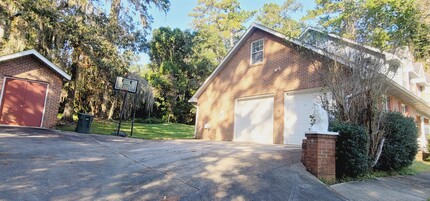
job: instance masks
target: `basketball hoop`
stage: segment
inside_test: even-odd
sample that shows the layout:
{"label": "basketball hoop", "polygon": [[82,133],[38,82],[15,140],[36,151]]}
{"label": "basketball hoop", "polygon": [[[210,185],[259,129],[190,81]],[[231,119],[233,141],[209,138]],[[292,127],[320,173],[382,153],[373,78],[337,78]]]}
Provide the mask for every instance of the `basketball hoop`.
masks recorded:
{"label": "basketball hoop", "polygon": [[138,80],[126,78],[121,77],[117,77],[116,79],[116,83],[115,84],[114,89],[117,90],[123,91],[131,93],[136,93],[138,84]]}

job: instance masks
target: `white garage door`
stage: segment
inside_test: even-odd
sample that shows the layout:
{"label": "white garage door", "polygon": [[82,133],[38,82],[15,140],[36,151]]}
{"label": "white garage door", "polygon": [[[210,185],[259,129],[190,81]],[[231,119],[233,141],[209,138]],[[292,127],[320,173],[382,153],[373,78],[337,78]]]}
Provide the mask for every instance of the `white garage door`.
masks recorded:
{"label": "white garage door", "polygon": [[291,93],[293,94],[285,93],[284,106],[284,144],[301,144],[303,139],[305,139],[305,132],[309,131],[310,124],[310,120],[309,116],[313,113],[313,101],[319,94],[315,92],[313,93]]}
{"label": "white garage door", "polygon": [[273,122],[274,100],[273,96],[269,97],[262,97],[249,99],[245,99],[237,100],[235,110],[235,141],[247,141],[252,142],[272,144],[273,142]]}

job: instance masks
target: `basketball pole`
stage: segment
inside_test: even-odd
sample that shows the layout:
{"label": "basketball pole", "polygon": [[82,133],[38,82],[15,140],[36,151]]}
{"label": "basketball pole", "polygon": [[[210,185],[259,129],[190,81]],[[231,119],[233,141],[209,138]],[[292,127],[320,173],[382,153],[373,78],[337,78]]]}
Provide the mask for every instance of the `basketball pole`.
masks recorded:
{"label": "basketball pole", "polygon": [[125,106],[126,96],[127,96],[127,92],[124,92],[122,107],[120,114],[119,122],[117,130],[117,135],[119,135],[121,125],[121,121],[122,119]]}
{"label": "basketball pole", "polygon": [[136,102],[137,98],[136,97],[138,94],[139,89],[137,88],[136,92],[134,96],[134,104],[132,108],[133,109],[132,113],[133,111],[133,114],[131,126],[131,131],[130,136],[134,135],[133,134],[134,122],[135,120],[136,106],[137,103]]}

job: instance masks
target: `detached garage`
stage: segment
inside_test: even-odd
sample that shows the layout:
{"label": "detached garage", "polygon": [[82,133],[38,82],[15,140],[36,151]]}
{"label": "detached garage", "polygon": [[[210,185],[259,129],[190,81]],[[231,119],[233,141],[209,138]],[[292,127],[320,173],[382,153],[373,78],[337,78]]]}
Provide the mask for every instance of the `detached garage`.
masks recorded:
{"label": "detached garage", "polygon": [[63,80],[69,80],[72,78],[58,67],[34,50],[30,50],[8,55],[0,56],[0,82],[1,86],[0,105],[0,124],[5,125],[39,127],[52,127],[56,124],[62,86]]}

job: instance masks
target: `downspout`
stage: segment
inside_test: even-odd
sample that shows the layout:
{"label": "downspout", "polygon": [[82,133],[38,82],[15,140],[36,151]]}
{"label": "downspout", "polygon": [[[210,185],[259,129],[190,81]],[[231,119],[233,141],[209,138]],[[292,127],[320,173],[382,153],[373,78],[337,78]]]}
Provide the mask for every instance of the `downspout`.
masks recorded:
{"label": "downspout", "polygon": [[194,137],[192,138],[196,139],[197,133],[198,118],[199,112],[199,106],[198,108],[197,104],[198,103],[194,104],[194,107],[196,107],[196,115],[195,122]]}

